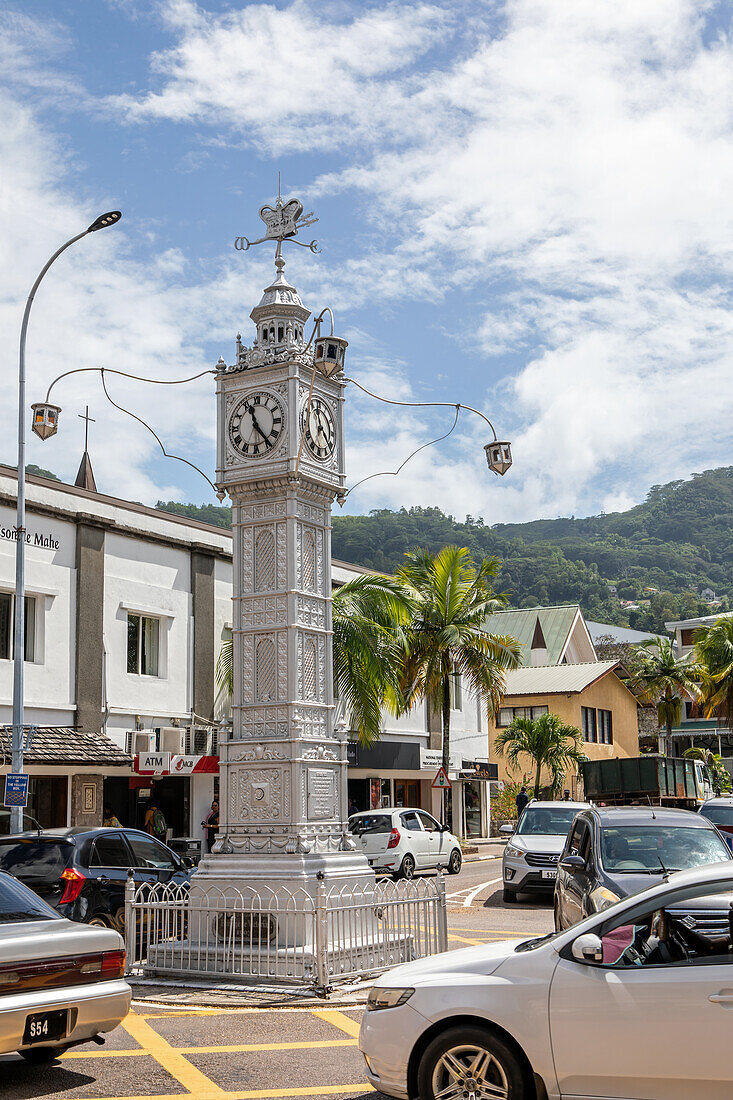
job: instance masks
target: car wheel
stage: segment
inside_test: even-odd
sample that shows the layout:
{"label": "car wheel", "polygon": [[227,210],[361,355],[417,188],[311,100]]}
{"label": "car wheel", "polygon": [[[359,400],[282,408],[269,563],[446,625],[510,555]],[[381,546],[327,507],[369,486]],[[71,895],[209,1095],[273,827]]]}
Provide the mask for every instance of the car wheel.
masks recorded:
{"label": "car wheel", "polygon": [[515,1054],[500,1038],[479,1027],[455,1027],[435,1038],[423,1054],[418,1070],[418,1094],[422,1100],[435,1100],[439,1097],[461,1099],[466,1096],[493,1098],[497,1100],[520,1100],[528,1094],[526,1075]]}
{"label": "car wheel", "polygon": [[451,852],[448,864],[448,872],[453,875],[457,875],[460,871],[462,866],[462,854],[460,850],[456,848]]}
{"label": "car wheel", "polygon": [[111,923],[105,916],[97,915],[90,919],[87,923],[91,926],[95,927],[108,928],[112,927]]}
{"label": "car wheel", "polygon": [[45,1047],[32,1048],[34,1049],[22,1050],[18,1052],[25,1060],[31,1064],[36,1064],[49,1063],[55,1060],[61,1056],[67,1048],[65,1047],[57,1047],[53,1048]]}
{"label": "car wheel", "polygon": [[517,898],[517,891],[511,888],[504,886],[503,889],[503,901],[511,903],[516,902]]}
{"label": "car wheel", "polygon": [[415,869],[415,860],[410,854],[406,854],[403,859],[400,869],[400,877],[404,879],[411,879],[414,877]]}

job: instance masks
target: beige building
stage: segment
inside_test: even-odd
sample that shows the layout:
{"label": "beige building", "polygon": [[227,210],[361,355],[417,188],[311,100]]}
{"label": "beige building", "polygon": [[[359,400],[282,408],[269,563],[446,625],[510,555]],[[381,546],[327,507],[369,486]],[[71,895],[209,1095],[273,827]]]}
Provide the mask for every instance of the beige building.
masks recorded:
{"label": "beige building", "polygon": [[[596,661],[580,663],[522,667],[508,674],[502,705],[495,719],[489,720],[489,758],[498,764],[499,780],[515,780],[521,778],[522,772],[510,773],[505,760],[497,755],[495,745],[498,730],[508,727],[514,718],[519,716],[536,718],[547,712],[557,714],[564,722],[579,729],[583,736],[583,750],[590,759],[637,756],[639,750],[638,735],[637,699],[620,679],[621,667],[618,661]],[[575,797],[579,792],[576,776],[567,776],[565,785]],[[532,773],[532,764],[528,757],[524,763],[520,760],[520,766],[526,775]],[[547,782],[549,777],[545,775],[542,782]]]}

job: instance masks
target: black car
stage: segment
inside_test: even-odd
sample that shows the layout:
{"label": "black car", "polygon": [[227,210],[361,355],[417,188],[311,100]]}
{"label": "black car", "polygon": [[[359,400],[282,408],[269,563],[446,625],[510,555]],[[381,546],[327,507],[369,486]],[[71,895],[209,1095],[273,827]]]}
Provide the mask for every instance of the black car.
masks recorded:
{"label": "black car", "polygon": [[686,810],[636,807],[601,808],[593,807],[579,813],[569,834],[559,861],[554,900],[555,926],[557,931],[566,929],[588,916],[604,909],[624,897],[661,882],[668,873],[730,860],[730,851],[714,825],[704,817]]}
{"label": "black car", "polygon": [[183,860],[164,844],[142,831],[119,828],[69,828],[29,832],[0,838],[0,868],[24,883],[64,917],[75,921],[122,930],[124,926],[124,894],[129,868],[133,868],[135,885],[165,883],[182,884],[189,881],[191,874],[190,862]]}

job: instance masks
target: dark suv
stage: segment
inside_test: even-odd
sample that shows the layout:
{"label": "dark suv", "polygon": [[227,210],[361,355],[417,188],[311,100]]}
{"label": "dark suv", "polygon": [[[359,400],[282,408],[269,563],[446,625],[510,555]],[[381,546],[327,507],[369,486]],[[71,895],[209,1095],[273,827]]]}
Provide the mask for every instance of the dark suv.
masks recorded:
{"label": "dark suv", "polygon": [[584,810],[576,817],[559,861],[554,903],[556,931],[567,929],[581,920],[612,905],[621,898],[660,883],[670,873],[730,860],[730,852],[715,826],[704,817],[686,810],[635,806],[611,808],[592,807]]}
{"label": "dark suv", "polygon": [[190,880],[191,867],[164,844],[141,831],[121,828],[67,828],[24,833],[0,838],[0,868],[24,883],[62,915],[71,920],[123,930],[124,924],[124,895],[128,868],[133,868],[135,885],[163,883],[183,884]]}

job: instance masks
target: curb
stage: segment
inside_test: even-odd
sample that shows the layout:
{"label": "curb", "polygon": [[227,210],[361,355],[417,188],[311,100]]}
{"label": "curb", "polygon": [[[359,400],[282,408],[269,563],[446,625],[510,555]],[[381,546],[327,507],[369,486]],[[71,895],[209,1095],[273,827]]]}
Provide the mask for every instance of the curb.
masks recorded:
{"label": "curb", "polygon": [[140,1005],[183,1008],[187,1007],[256,1008],[321,1008],[325,1005],[342,1007],[353,1006],[359,1008],[365,1004],[372,982],[355,984],[346,989],[338,989],[324,996],[317,996],[311,991],[295,989],[291,991],[276,986],[248,986],[233,984],[211,986],[204,982],[181,980],[169,983],[156,979],[147,979],[128,976],[126,980],[131,987],[133,1003]]}

